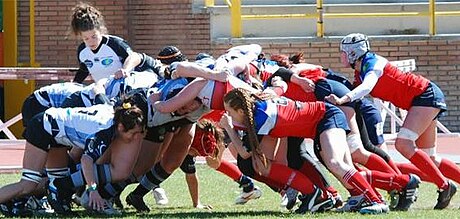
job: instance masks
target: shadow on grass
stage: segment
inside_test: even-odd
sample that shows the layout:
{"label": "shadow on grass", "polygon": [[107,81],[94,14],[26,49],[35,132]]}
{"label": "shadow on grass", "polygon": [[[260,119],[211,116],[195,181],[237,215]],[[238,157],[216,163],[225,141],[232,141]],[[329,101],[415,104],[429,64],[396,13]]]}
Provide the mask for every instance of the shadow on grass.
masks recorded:
{"label": "shadow on grass", "polygon": [[255,211],[249,210],[251,211],[201,211],[179,212],[152,212],[144,214],[139,214],[135,212],[125,212],[122,216],[129,217],[134,217],[138,216],[138,217],[161,218],[216,218],[237,217],[249,217],[253,216],[262,217],[266,216],[275,217],[279,218],[284,217],[289,213],[277,211],[266,211],[268,210],[259,211],[253,210]]}

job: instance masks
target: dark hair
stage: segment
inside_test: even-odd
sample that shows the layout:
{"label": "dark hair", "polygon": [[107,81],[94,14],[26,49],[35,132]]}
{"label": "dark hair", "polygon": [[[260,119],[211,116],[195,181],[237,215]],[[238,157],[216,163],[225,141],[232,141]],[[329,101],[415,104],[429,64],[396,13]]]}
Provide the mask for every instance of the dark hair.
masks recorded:
{"label": "dark hair", "polygon": [[146,88],[138,88],[130,91],[123,95],[121,99],[116,105],[118,105],[122,106],[122,104],[126,102],[130,102],[133,105],[137,106],[143,113],[143,117],[147,119],[148,108],[148,104],[147,99],[149,95],[148,93],[148,89]]}
{"label": "dark hair", "polygon": [[126,131],[135,128],[136,126],[140,126],[143,130],[146,126],[147,122],[143,112],[140,108],[136,106],[134,102],[131,98],[126,98],[128,99],[123,99],[122,102],[121,106],[116,107],[115,110],[114,120],[114,124],[118,124],[121,123],[124,127]]}
{"label": "dark hair", "polygon": [[71,22],[72,31],[75,36],[79,35],[81,32],[95,29],[98,30],[104,34],[107,33],[107,27],[106,29],[104,18],[102,14],[98,9],[94,7],[89,4],[80,2],[73,8],[73,12]]}
{"label": "dark hair", "polygon": [[164,64],[169,65],[174,62],[179,62],[188,60],[187,59],[187,58],[177,47],[173,46],[166,46],[158,53],[157,58],[158,59]]}
{"label": "dark hair", "polygon": [[300,52],[296,54],[291,56],[289,59],[289,61],[293,63],[294,64],[298,64],[304,62],[304,56],[303,52]]}

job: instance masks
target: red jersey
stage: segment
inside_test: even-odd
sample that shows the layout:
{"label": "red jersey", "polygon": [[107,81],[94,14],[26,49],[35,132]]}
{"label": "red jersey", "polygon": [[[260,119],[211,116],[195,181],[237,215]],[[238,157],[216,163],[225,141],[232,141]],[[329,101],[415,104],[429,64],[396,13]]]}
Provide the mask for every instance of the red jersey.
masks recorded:
{"label": "red jersey", "polygon": [[316,131],[318,123],[323,119],[326,108],[324,102],[309,102],[307,103],[295,101],[287,98],[281,97],[278,98],[256,102],[254,108],[254,119],[256,132],[261,135],[269,135],[273,137],[290,137],[313,138],[316,136]]}
{"label": "red jersey", "polygon": [[382,73],[375,86],[372,90],[370,94],[374,97],[393,103],[397,107],[407,110],[412,106],[412,102],[414,98],[422,94],[427,88],[430,81],[422,76],[403,72],[382,57],[372,53],[367,53],[362,62],[361,72],[359,73],[355,70],[355,84],[357,85],[361,84],[364,77],[368,72],[376,70],[376,63],[386,61],[383,70],[380,70]]}

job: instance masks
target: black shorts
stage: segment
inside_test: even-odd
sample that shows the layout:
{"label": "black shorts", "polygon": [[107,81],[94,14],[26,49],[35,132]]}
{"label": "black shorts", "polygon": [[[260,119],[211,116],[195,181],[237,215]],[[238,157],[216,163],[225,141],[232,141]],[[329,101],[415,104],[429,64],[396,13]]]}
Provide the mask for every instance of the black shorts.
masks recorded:
{"label": "black shorts", "polygon": [[151,127],[147,127],[147,131],[146,135],[144,139],[150,141],[157,143],[161,143],[164,141],[165,135],[166,133],[171,132],[175,132],[178,128],[183,126],[186,125],[194,123],[192,122],[187,119],[184,118],[179,120],[170,122],[160,126]]}
{"label": "black shorts", "polygon": [[27,126],[24,131],[23,136],[27,141],[28,142],[37,147],[47,152],[51,146],[53,146],[57,145],[56,141],[55,141],[53,136],[44,129],[44,122],[43,117],[44,119],[45,113],[43,112],[36,115],[28,122]]}
{"label": "black shorts", "polygon": [[34,94],[32,94],[28,97],[27,97],[23,103],[21,114],[22,112],[22,117],[23,127],[27,127],[28,122],[36,115],[45,111],[50,107],[44,106],[39,102]]}

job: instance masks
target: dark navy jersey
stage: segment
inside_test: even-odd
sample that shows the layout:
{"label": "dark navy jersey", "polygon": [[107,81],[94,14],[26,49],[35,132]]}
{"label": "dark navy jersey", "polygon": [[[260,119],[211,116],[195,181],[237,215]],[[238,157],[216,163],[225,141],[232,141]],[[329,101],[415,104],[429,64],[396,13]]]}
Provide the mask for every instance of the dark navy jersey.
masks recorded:
{"label": "dark navy jersey", "polygon": [[109,128],[98,132],[97,133],[92,135],[86,139],[85,147],[84,152],[87,156],[88,155],[95,161],[100,157],[101,157],[106,150],[107,150],[110,145],[115,134],[115,125],[114,125]]}

